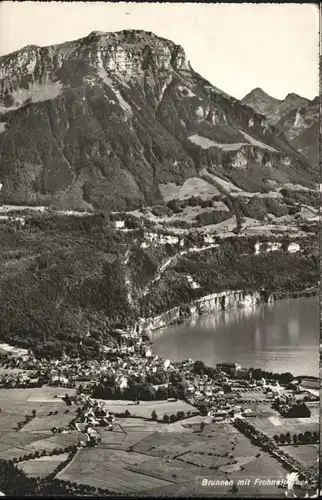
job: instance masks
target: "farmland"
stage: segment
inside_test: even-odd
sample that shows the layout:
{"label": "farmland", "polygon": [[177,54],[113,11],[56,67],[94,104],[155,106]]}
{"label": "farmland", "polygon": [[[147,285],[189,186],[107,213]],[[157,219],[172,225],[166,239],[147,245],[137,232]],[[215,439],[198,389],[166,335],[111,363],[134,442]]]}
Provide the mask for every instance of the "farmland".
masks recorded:
{"label": "farmland", "polygon": [[[61,398],[71,390],[56,387],[43,387],[30,389],[0,389],[0,458],[9,460],[19,458],[34,452],[49,452],[77,444],[80,433],[76,431],[66,431],[66,433],[53,435],[50,429],[54,426],[68,428],[69,423],[75,416],[77,405],[70,407]],[[28,462],[19,462],[25,466],[28,475],[30,459]],[[55,460],[52,456],[47,458],[54,464]],[[46,457],[41,457],[45,464]],[[25,417],[29,417],[28,422]]]}
{"label": "farmland", "polygon": [[[15,460],[16,466],[30,477],[45,477],[54,473],[59,480],[95,488],[102,488],[116,494],[154,495],[191,494],[220,496],[229,494],[230,487],[225,484],[207,489],[202,485],[202,479],[237,480],[247,477],[252,480],[265,474],[265,478],[284,478],[287,472],[278,461],[249,440],[229,422],[212,422],[211,416],[201,416],[193,406],[183,401],[151,401],[138,404],[128,401],[100,401],[111,412],[124,414],[127,409],[131,416],[116,416],[111,428],[97,427],[100,438],[94,447],[77,447],[84,437],[85,422],[79,422],[80,432],[70,425],[80,406],[76,404],[67,405],[63,398],[67,391],[59,388],[42,388],[30,390],[0,390],[0,458]],[[262,401],[245,406],[256,410],[256,417],[248,419],[258,427],[271,435],[283,432],[300,432],[301,426],[306,430],[318,424],[318,405],[310,404],[311,417],[307,419],[284,419],[266,403]],[[314,445],[286,446],[289,453],[302,462],[313,465],[318,453]],[[178,410],[185,412],[185,418],[171,423],[162,422],[163,415],[177,414]],[[264,488],[245,485],[239,489],[243,495],[258,493]],[[270,496],[279,496],[282,491],[275,486],[266,488],[264,494]],[[151,420],[152,411],[157,414],[158,420]],[[51,430],[54,426],[64,431],[55,433]],[[75,450],[68,454],[74,446]]]}
{"label": "farmland", "polygon": [[59,479],[82,483],[92,485],[96,487],[103,487],[117,493],[127,493],[136,492],[171,484],[171,482],[160,479],[128,470],[127,466],[133,465],[137,461],[142,460],[142,455],[138,454],[134,455],[119,451],[117,452],[98,447],[92,450],[82,450],[77,454],[76,458],[67,469],[63,473],[59,475]]}
{"label": "farmland", "polygon": [[68,455],[66,452],[65,454],[61,454],[49,457],[42,457],[34,459],[19,463],[18,467],[25,472],[28,476],[33,477],[45,477],[55,471],[56,467],[62,462],[63,462],[67,459]]}
{"label": "farmland", "polygon": [[290,445],[282,447],[284,450],[308,468],[309,468],[317,463],[317,461],[319,450],[319,445],[315,444],[304,444],[302,445]]}
{"label": "farmland", "polygon": [[314,410],[310,418],[283,418],[277,411],[271,410],[270,414],[264,415],[260,414],[255,417],[248,418],[255,427],[271,436],[278,434],[290,432],[292,434],[304,433],[306,431],[319,431],[319,422]]}
{"label": "farmland", "polygon": [[[239,478],[246,474],[250,477],[256,477],[262,469],[270,476],[282,477],[286,474],[282,466],[274,459],[254,445],[236,429],[228,423],[208,423],[202,432],[200,428],[201,417],[191,417],[192,424],[198,427],[194,431],[190,426],[186,432],[174,431],[170,433],[167,428],[174,424],[163,424],[139,419],[144,425],[130,427],[131,421],[135,424],[136,418],[117,419],[111,432],[102,428],[100,432],[102,440],[94,449],[81,449],[67,467],[57,475],[60,480],[85,484],[96,487],[106,488],[113,492],[122,494],[135,493],[142,495],[157,493],[171,494],[173,488],[184,488],[183,484],[189,487],[191,492],[192,482],[198,488],[198,478],[210,476],[224,479],[228,477]],[[151,431],[144,424],[155,424],[155,429]],[[277,494],[277,491],[269,490],[267,494]],[[225,490],[219,490],[216,494],[224,494]],[[262,461],[268,464],[265,470]]]}
{"label": "farmland", "polygon": [[39,416],[39,418],[36,414],[36,417],[32,419],[29,423],[24,426],[24,430],[27,432],[31,432],[35,431],[37,432],[43,430],[50,430],[53,426],[60,427],[64,427],[68,426],[70,422],[71,422],[75,415],[70,412],[67,414],[65,414],[64,411],[55,415]]}
{"label": "farmland", "polygon": [[122,400],[118,401],[112,400],[98,400],[111,411],[115,413],[121,413],[127,410],[131,413],[132,416],[150,419],[152,411],[155,411],[160,419],[166,414],[175,414],[179,411],[198,413],[195,407],[181,400],[175,401],[166,401],[168,400],[160,401],[141,401],[139,405],[134,404],[132,401],[126,401]]}
{"label": "farmland", "polygon": [[[253,495],[260,492],[260,488],[254,487],[254,481],[256,477],[262,477],[265,470],[265,478],[284,478],[286,473],[282,466],[265,452],[261,452],[236,430],[228,424],[212,424],[206,427],[204,433],[176,436],[167,434],[156,436],[150,436],[133,448],[137,451],[158,457],[158,460],[150,460],[139,463],[136,467],[130,469],[140,471],[166,479],[171,478],[177,485],[170,485],[147,491],[146,494],[158,496],[167,495],[212,495],[220,496],[229,494],[229,486],[225,485],[206,489],[201,483],[204,478],[223,480],[238,480],[248,476],[252,483],[239,488],[240,493],[244,495]],[[274,486],[265,488],[264,495],[273,496],[283,496],[284,492]]]}
{"label": "farmland", "polygon": [[240,396],[241,401],[244,400],[254,401],[258,402],[267,401],[267,395],[261,390],[254,390],[250,389],[248,390],[244,389],[240,390],[241,389],[236,389],[236,394],[237,392]]}

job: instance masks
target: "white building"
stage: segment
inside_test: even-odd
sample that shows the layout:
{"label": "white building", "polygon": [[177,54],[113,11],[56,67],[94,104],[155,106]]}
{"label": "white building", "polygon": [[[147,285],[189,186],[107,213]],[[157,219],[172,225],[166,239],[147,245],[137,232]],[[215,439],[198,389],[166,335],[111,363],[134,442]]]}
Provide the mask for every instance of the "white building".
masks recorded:
{"label": "white building", "polygon": [[287,247],[289,253],[295,253],[300,251],[300,245],[297,243],[292,243],[288,245],[288,249]]}

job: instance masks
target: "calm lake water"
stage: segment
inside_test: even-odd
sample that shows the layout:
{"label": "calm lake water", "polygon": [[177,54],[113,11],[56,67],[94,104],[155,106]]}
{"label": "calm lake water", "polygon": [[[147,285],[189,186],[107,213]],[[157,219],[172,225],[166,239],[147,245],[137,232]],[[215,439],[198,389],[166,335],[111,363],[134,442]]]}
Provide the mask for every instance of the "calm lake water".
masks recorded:
{"label": "calm lake water", "polygon": [[244,367],[258,367],[268,371],[279,372],[289,371],[295,375],[308,375],[319,376],[319,306],[318,297],[277,301],[270,305],[264,304],[256,308],[244,309],[234,309],[196,317],[183,324],[154,332],[153,339],[154,344],[153,349],[155,353],[173,361],[183,360],[188,358],[202,360],[209,365],[214,366],[219,362],[228,361],[237,362]]}

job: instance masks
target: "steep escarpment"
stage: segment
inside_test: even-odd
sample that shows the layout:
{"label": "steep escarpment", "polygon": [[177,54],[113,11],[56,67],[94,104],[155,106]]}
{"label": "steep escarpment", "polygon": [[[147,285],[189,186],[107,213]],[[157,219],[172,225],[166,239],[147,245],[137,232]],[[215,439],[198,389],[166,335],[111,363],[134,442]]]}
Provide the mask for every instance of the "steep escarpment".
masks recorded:
{"label": "steep escarpment", "polygon": [[293,93],[287,95],[283,101],[272,97],[267,94],[260,88],[255,89],[242,99],[242,102],[252,108],[257,112],[263,114],[273,126],[283,132],[288,141],[308,160],[311,165],[317,168],[318,164],[319,123],[320,98],[316,97],[312,100],[307,99]]}
{"label": "steep escarpment", "polygon": [[308,163],[264,117],[218,89],[195,72],[187,60],[182,47],[148,32],[132,30],[115,33],[95,32],[80,40],[50,47],[30,46],[0,58],[0,181],[2,185],[0,203],[32,204],[50,205],[57,208],[123,210],[131,210],[143,205],[153,205],[164,202],[162,187],[171,183],[177,186],[192,178],[199,178],[204,168],[214,175],[232,182],[242,189],[255,192],[269,189],[271,180],[279,184],[287,182],[309,185],[314,181],[314,173]]}

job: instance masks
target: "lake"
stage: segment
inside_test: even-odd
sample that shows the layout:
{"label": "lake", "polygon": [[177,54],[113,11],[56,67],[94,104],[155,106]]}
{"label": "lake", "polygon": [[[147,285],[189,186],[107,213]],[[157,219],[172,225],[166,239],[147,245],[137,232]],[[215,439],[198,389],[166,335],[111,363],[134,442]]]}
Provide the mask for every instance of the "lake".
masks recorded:
{"label": "lake", "polygon": [[271,304],[263,304],[258,307],[220,311],[195,317],[182,324],[153,332],[153,351],[157,354],[173,361],[180,361],[188,358],[204,361],[206,365],[214,366],[219,362],[229,361],[238,363],[245,367],[257,367],[267,371],[278,372],[284,372],[288,371],[296,375],[304,375],[319,376],[319,304],[318,297],[302,299],[282,300]]}

